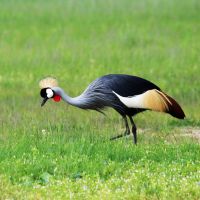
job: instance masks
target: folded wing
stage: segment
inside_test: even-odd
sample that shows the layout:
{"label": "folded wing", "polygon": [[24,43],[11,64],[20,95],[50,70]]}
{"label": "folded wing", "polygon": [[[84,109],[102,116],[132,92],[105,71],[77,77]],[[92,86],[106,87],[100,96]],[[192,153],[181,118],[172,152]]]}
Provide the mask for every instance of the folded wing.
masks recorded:
{"label": "folded wing", "polygon": [[185,115],[182,109],[178,103],[171,97],[161,91],[160,91],[156,89],[151,89],[153,90],[149,90],[141,94],[130,97],[123,97],[113,91],[114,94],[118,97],[121,102],[129,108],[136,108],[147,109],[159,112],[163,112],[168,113],[175,117],[180,119],[184,119]]}

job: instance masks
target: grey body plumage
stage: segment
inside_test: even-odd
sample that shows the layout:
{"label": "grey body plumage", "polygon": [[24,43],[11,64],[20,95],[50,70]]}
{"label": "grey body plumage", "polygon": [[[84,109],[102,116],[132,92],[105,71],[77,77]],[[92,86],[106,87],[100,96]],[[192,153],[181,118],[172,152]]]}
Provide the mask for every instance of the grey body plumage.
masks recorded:
{"label": "grey body plumage", "polygon": [[[159,87],[147,80],[134,76],[119,74],[109,74],[101,77],[95,80],[91,83],[89,85],[82,94],[74,98],[67,95],[62,88],[60,88],[55,80],[50,80],[54,85],[51,86],[46,79],[42,80],[42,86],[41,95],[44,99],[42,106],[46,102],[49,97],[53,98],[57,95],[61,97],[64,101],[74,106],[78,107],[82,109],[88,109],[95,110],[100,112],[107,107],[111,107],[117,111],[123,118],[125,122],[126,129],[125,133],[112,138],[114,139],[130,134],[130,131],[127,120],[127,116],[129,117],[132,127],[132,131],[134,138],[134,142],[137,143],[136,127],[131,117],[140,112],[147,110],[153,110],[161,112],[165,112],[170,114],[175,117],[182,119],[185,117],[184,113],[181,108],[176,101],[161,91]],[[52,95],[50,91],[46,95],[48,89],[52,89]]]}
{"label": "grey body plumage", "polygon": [[83,109],[87,109],[96,110],[102,112],[102,110],[106,108],[106,107],[110,107],[115,108],[122,111],[123,109],[123,107],[119,101],[119,100],[113,92],[111,88],[106,85],[105,84],[101,78],[99,78],[97,79],[91,83],[89,85],[82,94],[78,96],[73,98],[68,96],[61,88],[57,87],[52,88],[58,95],[59,93],[62,98],[63,96],[63,100],[72,105]]}

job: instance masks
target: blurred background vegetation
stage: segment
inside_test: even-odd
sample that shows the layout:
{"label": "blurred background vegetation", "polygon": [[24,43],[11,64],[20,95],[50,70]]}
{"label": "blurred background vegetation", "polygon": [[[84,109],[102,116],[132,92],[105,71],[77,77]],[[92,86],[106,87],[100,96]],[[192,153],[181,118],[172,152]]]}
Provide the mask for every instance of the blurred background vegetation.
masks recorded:
{"label": "blurred background vegetation", "polygon": [[[44,171],[53,175],[51,162],[56,156],[61,163],[63,154],[70,158],[75,166],[81,160],[83,165],[74,169],[69,163],[52,165],[59,170],[57,178],[84,170],[90,174],[91,169],[87,165],[88,161],[93,166],[92,160],[111,159],[122,164],[109,170],[113,173],[122,166],[126,159],[137,162],[133,155],[139,155],[138,160],[150,150],[145,149],[142,154],[143,144],[147,148],[154,149],[152,153],[159,157],[165,155],[153,145],[162,145],[167,141],[173,147],[162,146],[170,151],[169,157],[163,157],[163,162],[172,158],[178,161],[185,159],[194,163],[198,155],[198,146],[196,140],[191,141],[194,146],[188,146],[181,148],[177,158],[174,148],[178,145],[175,134],[181,134],[183,128],[200,126],[200,108],[199,104],[200,92],[200,55],[200,2],[196,0],[138,0],[86,0],[82,1],[74,0],[50,0],[46,1],[40,0],[0,0],[0,7],[0,133],[0,173],[10,178],[11,182],[23,182],[24,177],[31,177],[32,181],[38,180]],[[103,143],[103,141],[119,132],[123,131],[119,116],[111,110],[106,117],[94,112],[85,112],[61,103],[48,102],[41,110],[38,81],[42,78],[49,75],[56,77],[61,85],[69,95],[74,96],[79,95],[91,81],[98,77],[110,73],[119,73],[137,75],[152,81],[177,100],[186,112],[187,120],[179,121],[167,115],[156,113],[147,113],[139,115],[136,119],[137,126],[143,129],[138,131],[147,133],[138,135],[140,147],[134,151],[131,141],[121,159],[116,154],[123,150],[123,142],[112,144]],[[25,171],[24,151],[29,155],[27,160],[34,160],[35,153],[38,162],[26,164],[27,168]],[[101,143],[94,151],[88,149],[92,143]],[[92,173],[96,173],[103,167],[100,165],[93,168]],[[188,137],[178,142],[182,144],[188,143]],[[103,147],[99,157],[94,155]],[[188,174],[192,168],[188,163]],[[81,156],[86,153],[84,161]],[[193,148],[187,156],[186,152]],[[81,144],[86,146],[81,150]],[[152,165],[147,161],[146,166]],[[90,154],[94,156],[91,161]],[[139,168],[143,169],[143,163]],[[104,173],[102,177],[108,177]],[[119,152],[114,151],[119,148]],[[127,166],[132,166],[131,162]],[[142,184],[138,183],[138,188]],[[47,156],[44,160],[43,155]],[[52,154],[48,154],[49,150]]]}

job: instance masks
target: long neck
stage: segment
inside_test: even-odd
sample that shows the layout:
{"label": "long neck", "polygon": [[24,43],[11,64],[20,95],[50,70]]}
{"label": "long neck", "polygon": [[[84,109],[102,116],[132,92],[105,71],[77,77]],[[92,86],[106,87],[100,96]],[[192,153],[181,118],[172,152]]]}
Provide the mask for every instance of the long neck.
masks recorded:
{"label": "long neck", "polygon": [[83,95],[81,95],[77,97],[71,98],[73,97],[68,96],[64,91],[64,90],[59,87],[56,87],[52,88],[55,92],[57,94],[64,100],[62,101],[66,101],[65,102],[74,106],[82,108],[84,106],[84,102],[85,102],[83,97],[81,96]]}

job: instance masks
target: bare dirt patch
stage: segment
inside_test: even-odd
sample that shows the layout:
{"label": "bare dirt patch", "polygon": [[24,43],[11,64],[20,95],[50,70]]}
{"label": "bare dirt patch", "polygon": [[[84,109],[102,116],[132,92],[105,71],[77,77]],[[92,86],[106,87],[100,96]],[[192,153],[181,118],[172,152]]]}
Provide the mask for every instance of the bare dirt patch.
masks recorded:
{"label": "bare dirt patch", "polygon": [[181,128],[180,132],[180,136],[186,137],[190,137],[199,141],[200,143],[200,127],[184,127],[186,128]]}

